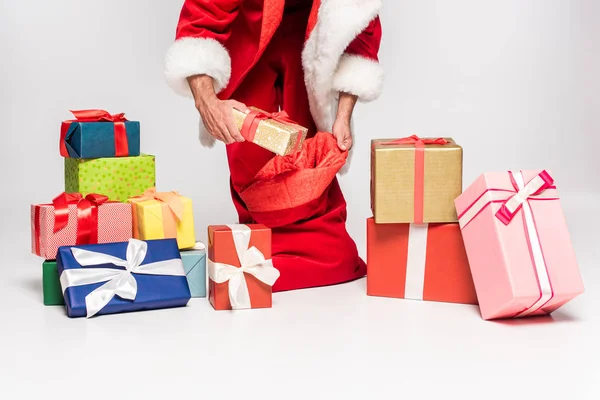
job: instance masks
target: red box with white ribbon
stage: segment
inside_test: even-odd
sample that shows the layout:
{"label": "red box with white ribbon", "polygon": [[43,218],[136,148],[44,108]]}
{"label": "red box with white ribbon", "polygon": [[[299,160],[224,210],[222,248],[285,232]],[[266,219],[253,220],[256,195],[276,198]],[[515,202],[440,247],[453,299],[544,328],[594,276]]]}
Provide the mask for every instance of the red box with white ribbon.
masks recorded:
{"label": "red box with white ribbon", "polygon": [[208,227],[208,254],[207,265],[209,280],[209,301],[216,310],[238,310],[256,308],[272,308],[272,287],[280,275],[278,270],[274,268],[271,256],[272,234],[271,229],[259,224],[233,224],[231,225],[212,225]]}
{"label": "red box with white ribbon", "polygon": [[486,173],[480,176],[455,202],[467,254],[478,298],[482,319],[491,319],[545,315],[549,314],[577,296],[585,290],[553,177],[549,171],[517,171]]}
{"label": "red box with white ribbon", "polygon": [[368,218],[367,223],[367,294],[371,296],[392,297],[419,300],[471,304],[478,304],[460,229],[458,223],[438,224],[376,224],[374,218]]}

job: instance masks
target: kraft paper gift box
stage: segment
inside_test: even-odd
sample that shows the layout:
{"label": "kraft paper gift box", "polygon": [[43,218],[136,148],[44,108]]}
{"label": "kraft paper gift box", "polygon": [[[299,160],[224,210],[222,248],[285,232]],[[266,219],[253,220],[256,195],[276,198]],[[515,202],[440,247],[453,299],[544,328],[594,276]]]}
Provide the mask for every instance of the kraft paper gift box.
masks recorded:
{"label": "kraft paper gift box", "polygon": [[[186,277],[190,291],[191,297],[206,297],[206,257],[205,246],[201,243],[197,243],[193,250],[182,250],[180,254],[183,264]],[[43,264],[43,297],[44,305],[48,306],[59,305],[64,305],[64,300],[61,287],[56,261],[45,261]]]}
{"label": "kraft paper gift box", "polygon": [[371,204],[374,217],[376,223],[448,223],[458,221],[453,201],[462,191],[462,148],[450,138],[420,138],[416,136],[399,139],[380,139],[372,140],[371,166]]}
{"label": "kraft paper gift box", "polygon": [[442,224],[376,224],[373,218],[368,218],[367,223],[367,295],[376,296],[468,304],[477,304],[477,299],[461,234],[458,223]]}
{"label": "kraft paper gift box", "polygon": [[209,241],[208,250],[209,300],[216,310],[234,310],[254,308],[270,308],[272,304],[272,286],[279,277],[279,271],[273,267],[271,257],[271,230],[263,225],[241,225],[217,225],[208,227],[208,235]]}
{"label": "kraft paper gift box", "polygon": [[307,134],[308,130],[289,119],[285,112],[272,113],[268,113],[253,107],[251,107],[246,111],[233,110],[234,119],[238,128],[245,139],[277,154],[282,156],[298,152],[301,148]]}
{"label": "kraft paper gift box", "polygon": [[65,191],[69,193],[79,192],[83,194],[94,193],[102,193],[108,196],[110,200],[125,202],[131,197],[138,196],[148,189],[156,186],[155,181],[155,156],[143,155],[136,157],[128,157],[85,159],[65,158]]}
{"label": "kraft paper gift box", "polygon": [[136,121],[128,121],[123,114],[112,115],[103,110],[82,110],[80,111],[72,111],[76,119],[65,121],[61,124],[60,147],[60,154],[64,157],[88,159],[107,157],[140,156],[140,124]]}
{"label": "kraft paper gift box", "polygon": [[207,285],[206,276],[206,253],[204,244],[198,242],[193,249],[181,251],[180,255],[182,259],[187,279],[191,294],[191,297],[196,298],[206,297],[206,289]]}
{"label": "kraft paper gift box", "polygon": [[556,188],[551,172],[546,171],[516,171],[484,173],[455,201],[466,249],[483,319],[507,318],[549,314],[585,291]]}
{"label": "kraft paper gift box", "polygon": [[47,260],[55,260],[59,246],[98,243],[107,243],[125,241],[132,237],[132,216],[131,205],[117,202],[109,202],[106,196],[91,194],[83,198],[79,193],[69,194],[63,193],[55,198],[51,204],[40,204],[31,206],[31,227],[32,253],[42,257]]}
{"label": "kraft paper gift box", "polygon": [[191,297],[184,269],[175,239],[167,239],[151,241],[142,241],[131,238],[128,242],[67,247],[60,248],[57,260],[57,266],[68,317],[90,317],[97,315],[186,306]]}
{"label": "kraft paper gift box", "polygon": [[158,192],[153,188],[147,190],[140,196],[131,198],[127,201],[132,204],[133,210],[133,237],[143,240],[150,240],[168,238],[176,238],[180,249],[191,248],[196,245],[192,199],[180,195],[176,192]]}
{"label": "kraft paper gift box", "polygon": [[64,305],[64,301],[59,279],[56,261],[47,260],[43,262],[42,269],[43,302],[45,306]]}

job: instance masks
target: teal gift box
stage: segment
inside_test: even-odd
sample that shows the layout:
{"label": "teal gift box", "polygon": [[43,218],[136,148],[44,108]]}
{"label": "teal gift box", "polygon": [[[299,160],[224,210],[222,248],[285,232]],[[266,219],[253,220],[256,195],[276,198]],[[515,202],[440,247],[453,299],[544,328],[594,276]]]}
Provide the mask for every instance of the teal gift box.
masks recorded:
{"label": "teal gift box", "polygon": [[61,126],[60,143],[60,155],[66,158],[91,159],[113,157],[132,157],[140,155],[140,123],[136,121],[128,121],[123,113],[112,115],[104,110],[77,110],[72,112],[76,119],[64,121]]}
{"label": "teal gift box", "polygon": [[193,249],[187,250],[182,250],[180,253],[188,283],[192,298],[206,297],[206,257],[205,246],[201,243],[197,243]]}

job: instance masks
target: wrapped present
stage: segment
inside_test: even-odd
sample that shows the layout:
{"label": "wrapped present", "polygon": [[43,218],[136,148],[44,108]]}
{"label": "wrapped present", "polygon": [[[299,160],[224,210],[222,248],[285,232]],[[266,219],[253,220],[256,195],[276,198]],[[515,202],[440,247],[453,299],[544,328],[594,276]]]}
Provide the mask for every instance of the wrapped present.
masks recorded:
{"label": "wrapped present", "polygon": [[[206,253],[204,244],[198,242],[193,249],[183,250],[180,254],[190,291],[191,297],[206,297]],[[43,297],[44,305],[48,306],[57,305],[64,305],[64,300],[57,268],[56,261],[48,260],[43,262]]]}
{"label": "wrapped present", "polygon": [[143,194],[145,190],[155,187],[155,157],[151,155],[143,155],[136,157],[129,157],[86,159],[65,158],[65,191],[69,193],[78,192],[83,194],[94,193],[103,193],[108,196],[110,200],[126,202],[129,198]]}
{"label": "wrapped present", "polygon": [[176,192],[156,192],[155,188],[150,188],[141,195],[133,197],[128,200],[132,205],[133,209],[133,237],[143,240],[150,240],[168,238],[176,238],[179,248],[182,249],[194,247],[196,243],[194,225],[194,221],[192,200],[186,197],[181,196]]}
{"label": "wrapped present", "polygon": [[285,155],[295,153],[302,148],[302,144],[306,137],[308,130],[291,120],[285,111],[274,113],[268,113],[256,108],[252,107],[245,111],[233,110],[235,122],[242,135],[245,139],[279,155]]}
{"label": "wrapped present", "polygon": [[45,306],[64,305],[64,300],[58,274],[56,261],[50,260],[43,261],[42,269],[43,302]]}
{"label": "wrapped present", "polygon": [[128,121],[123,114],[112,115],[103,110],[81,110],[72,112],[76,119],[64,121],[61,126],[60,145],[60,153],[62,157],[87,159],[109,157],[140,156],[140,126],[138,121]]}
{"label": "wrapped present", "polygon": [[373,296],[391,297],[420,300],[472,304],[477,304],[477,299],[461,234],[459,225],[455,223],[445,224],[376,224],[373,218],[368,218],[367,223],[367,294]]}
{"label": "wrapped present", "polygon": [[31,206],[32,253],[49,260],[55,259],[59,247],[72,245],[116,242],[125,241],[132,237],[132,216],[131,205],[122,203],[109,201],[106,196],[95,194],[90,194],[85,197],[78,193],[69,194],[63,193],[53,199],[52,204],[40,204]]}
{"label": "wrapped present", "polygon": [[271,257],[271,230],[263,225],[220,225],[208,227],[209,244],[208,251],[209,300],[215,309],[220,310],[259,308],[270,308],[272,304],[272,286],[279,277],[279,271],[273,267]]}
{"label": "wrapped present", "polygon": [[207,284],[206,279],[206,253],[204,244],[198,242],[193,249],[185,250],[181,251],[181,256],[188,283],[192,297],[206,297],[206,288]]}
{"label": "wrapped present", "polygon": [[457,217],[453,201],[462,191],[462,148],[449,138],[439,138],[435,139],[412,137],[393,140],[372,140],[371,169],[371,204],[376,223],[442,223],[457,222]]}
{"label": "wrapped present", "polygon": [[68,317],[91,317],[96,315],[185,306],[191,297],[179,251],[175,239],[168,239],[149,241],[142,241],[131,238],[128,242],[67,247],[61,247],[57,259],[57,266],[67,311]]}
{"label": "wrapped present", "polygon": [[583,284],[556,188],[551,174],[546,171],[511,171],[482,174],[456,201],[456,207],[480,307],[482,318],[490,319],[549,314],[584,291]]}

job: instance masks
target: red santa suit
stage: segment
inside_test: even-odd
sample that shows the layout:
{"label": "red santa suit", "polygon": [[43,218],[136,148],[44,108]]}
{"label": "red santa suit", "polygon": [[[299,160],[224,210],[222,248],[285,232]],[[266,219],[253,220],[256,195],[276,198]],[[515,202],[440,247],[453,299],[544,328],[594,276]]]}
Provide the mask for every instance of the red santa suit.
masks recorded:
{"label": "red santa suit", "polygon": [[[370,101],[377,98],[381,90],[383,74],[377,58],[381,36],[381,29],[378,15],[382,0],[186,0],[182,8],[175,41],[167,53],[165,71],[168,83],[179,95],[192,96],[186,77],[205,73],[213,78],[216,92],[221,99],[234,99],[270,112],[286,110],[291,118],[309,129],[309,137],[320,131],[330,132],[336,115],[338,93],[344,92],[356,95],[360,101]],[[335,178],[312,217],[289,224],[278,224],[275,218],[270,225],[273,231],[273,263],[282,274],[273,289],[278,291],[342,283],[365,275],[366,267],[358,255],[355,244],[346,231],[346,203]],[[230,169],[232,197],[241,223],[250,223],[254,220],[239,194],[274,154],[247,141],[226,146]],[[214,139],[201,128],[201,142],[211,147]]]}

